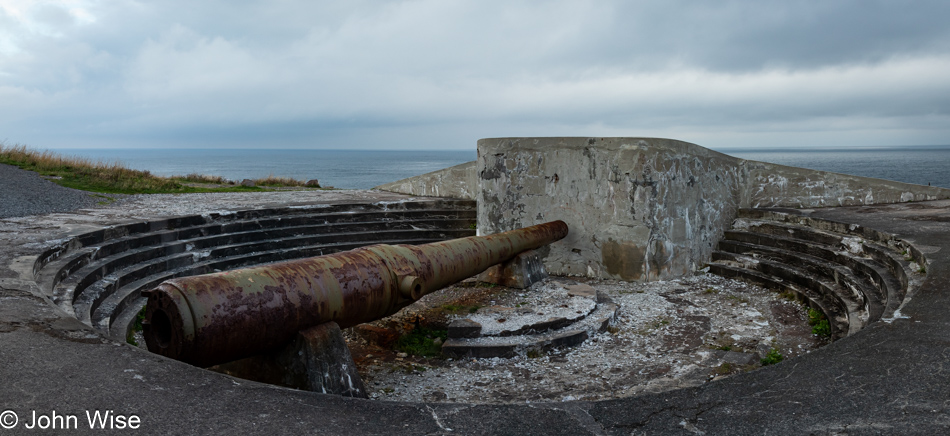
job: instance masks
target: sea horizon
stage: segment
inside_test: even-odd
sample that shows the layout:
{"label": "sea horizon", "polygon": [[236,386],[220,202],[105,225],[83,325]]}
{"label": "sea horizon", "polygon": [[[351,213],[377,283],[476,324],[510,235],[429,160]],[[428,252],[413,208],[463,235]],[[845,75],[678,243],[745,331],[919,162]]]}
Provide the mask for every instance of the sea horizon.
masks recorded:
{"label": "sea horizon", "polygon": [[[195,173],[221,177],[236,181],[274,176],[305,180],[318,179],[322,185],[345,189],[366,189],[475,160],[477,156],[476,149],[452,150],[289,149],[158,148],[66,148],[49,150],[55,153],[109,163],[118,162],[130,168],[147,171],[160,176],[185,175]],[[802,148],[722,147],[712,150],[739,158],[810,169],[950,188],[950,145],[910,145],[906,146],[839,146]]]}

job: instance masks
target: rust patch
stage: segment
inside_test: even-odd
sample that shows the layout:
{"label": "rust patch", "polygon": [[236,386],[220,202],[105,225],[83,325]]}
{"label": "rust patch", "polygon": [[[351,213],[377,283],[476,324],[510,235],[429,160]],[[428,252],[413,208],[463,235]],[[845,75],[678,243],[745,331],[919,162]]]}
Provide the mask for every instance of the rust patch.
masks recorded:
{"label": "rust patch", "polygon": [[618,242],[611,239],[602,245],[602,262],[605,266],[609,274],[620,277],[624,280],[632,281],[639,280],[643,275],[643,266],[645,255],[645,249],[629,242]]}

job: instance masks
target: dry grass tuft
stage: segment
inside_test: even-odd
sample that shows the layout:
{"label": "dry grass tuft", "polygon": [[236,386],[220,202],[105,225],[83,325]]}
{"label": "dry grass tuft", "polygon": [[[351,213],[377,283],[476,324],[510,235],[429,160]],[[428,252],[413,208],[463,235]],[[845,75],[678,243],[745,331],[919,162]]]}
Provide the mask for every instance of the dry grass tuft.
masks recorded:
{"label": "dry grass tuft", "polygon": [[[218,188],[200,188],[183,185],[183,182],[191,182],[224,185],[234,185],[224,177],[193,174],[181,177],[167,178],[153,175],[148,171],[133,170],[125,167],[119,162],[102,162],[79,157],[66,157],[50,151],[35,151],[23,145],[6,146],[0,141],[0,163],[12,165],[27,170],[34,171],[42,175],[56,177],[55,182],[63,186],[93,192],[128,194],[248,191],[258,191],[263,189],[257,187],[229,186]],[[288,178],[272,176],[255,181],[258,186],[304,186],[305,182]]]}

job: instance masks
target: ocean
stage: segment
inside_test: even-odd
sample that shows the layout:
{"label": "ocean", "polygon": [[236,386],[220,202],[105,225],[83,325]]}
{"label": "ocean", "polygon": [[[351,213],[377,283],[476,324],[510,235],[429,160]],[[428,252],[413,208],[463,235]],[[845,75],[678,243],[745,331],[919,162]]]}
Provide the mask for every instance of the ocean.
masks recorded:
{"label": "ocean", "polygon": [[[56,151],[66,155],[110,162],[118,161],[131,168],[149,171],[156,175],[167,176],[197,173],[222,177],[233,180],[264,178],[270,175],[306,180],[318,179],[322,185],[348,189],[367,189],[386,183],[448,167],[476,159],[476,150],[426,151],[243,149],[65,149]],[[723,148],[716,150],[736,157],[786,165],[925,185],[929,184],[950,188],[950,145],[940,146],[869,147],[808,149]]]}
{"label": "ocean", "polygon": [[815,149],[735,149],[721,148],[716,151],[740,158],[797,167],[891,180],[922,185],[929,185],[950,188],[950,145],[935,146],[871,147],[846,147]]}
{"label": "ocean", "polygon": [[161,176],[185,175],[193,173],[223,177],[230,180],[257,179],[269,176],[288,177],[305,181],[313,179],[319,180],[322,186],[346,189],[367,189],[387,183],[445,168],[477,159],[476,150],[432,151],[329,150],[269,149],[64,149],[55,151],[63,155],[83,157],[110,163],[117,161],[130,168],[149,171],[153,174]]}

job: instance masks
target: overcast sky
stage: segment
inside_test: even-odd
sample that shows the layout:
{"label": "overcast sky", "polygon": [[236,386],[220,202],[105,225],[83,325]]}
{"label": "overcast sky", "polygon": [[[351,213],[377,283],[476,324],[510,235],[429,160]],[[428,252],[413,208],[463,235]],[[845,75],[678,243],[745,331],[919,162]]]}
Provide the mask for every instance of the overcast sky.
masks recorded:
{"label": "overcast sky", "polygon": [[478,138],[505,136],[650,136],[680,139],[712,148],[950,144],[950,1],[766,1],[380,1],[325,2],[286,0],[256,1],[44,1],[0,0],[0,141],[40,148],[95,147],[148,147],[473,149]]}

